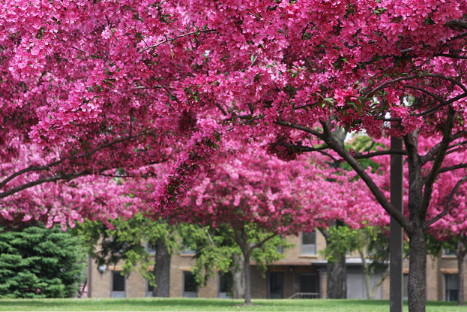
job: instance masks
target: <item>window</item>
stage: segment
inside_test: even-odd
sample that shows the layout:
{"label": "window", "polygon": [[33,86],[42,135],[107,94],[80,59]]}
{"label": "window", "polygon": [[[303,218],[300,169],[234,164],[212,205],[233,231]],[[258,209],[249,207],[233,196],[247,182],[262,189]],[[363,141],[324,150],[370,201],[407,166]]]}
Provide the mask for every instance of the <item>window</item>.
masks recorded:
{"label": "window", "polygon": [[444,249],[443,252],[444,255],[447,256],[456,256],[457,250],[453,249]]}
{"label": "window", "polygon": [[408,274],[403,274],[403,288],[402,295],[404,300],[408,300]]}
{"label": "window", "polygon": [[[146,297],[153,297],[154,286],[151,285],[149,281],[150,280],[146,280]],[[155,274],[155,271],[151,271],[152,274]],[[153,279],[154,282],[154,276],[150,277]]]}
{"label": "window", "polygon": [[232,292],[233,288],[233,276],[231,272],[226,272],[224,273],[220,272],[219,275],[219,287],[218,298],[232,298],[233,296]]}
{"label": "window", "polygon": [[315,294],[315,297],[311,296],[308,298],[319,298],[318,283],[318,279],[316,274],[301,274],[300,277],[300,292],[302,293],[311,294]]}
{"label": "window", "polygon": [[154,286],[151,285],[149,281],[146,281],[146,297],[153,297]]}
{"label": "window", "polygon": [[446,288],[445,297],[445,301],[457,301],[458,299],[458,281],[459,277],[458,274],[448,274],[446,275],[445,276],[445,290]]}
{"label": "window", "polygon": [[150,254],[155,255],[156,253],[156,249],[155,245],[151,244],[148,242],[145,243],[145,248],[146,252],[148,252]]}
{"label": "window", "polygon": [[190,248],[191,247],[182,246],[181,254],[184,255],[195,255],[196,251]]}
{"label": "window", "polygon": [[183,297],[197,297],[198,285],[198,283],[196,282],[194,274],[191,272],[184,271],[186,272],[183,272],[183,280],[184,278],[183,285],[184,285],[183,292]]}
{"label": "window", "polygon": [[125,298],[125,276],[121,274],[121,271],[113,271],[111,272],[112,276],[112,286],[111,297],[114,298]]}
{"label": "window", "polygon": [[314,230],[310,233],[302,232],[301,237],[301,254],[310,255],[316,255],[316,233]]}
{"label": "window", "polygon": [[282,299],[284,296],[283,291],[284,293],[284,272],[269,272],[269,298],[272,299]]}

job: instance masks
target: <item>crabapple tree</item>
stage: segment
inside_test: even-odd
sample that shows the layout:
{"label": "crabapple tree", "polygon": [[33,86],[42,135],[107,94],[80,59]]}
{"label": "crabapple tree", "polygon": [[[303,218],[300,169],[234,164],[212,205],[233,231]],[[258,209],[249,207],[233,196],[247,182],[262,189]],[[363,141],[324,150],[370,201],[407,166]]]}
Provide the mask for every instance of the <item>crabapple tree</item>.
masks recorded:
{"label": "crabapple tree", "polygon": [[[410,238],[409,310],[414,312],[425,311],[426,277],[425,233],[433,222],[427,215],[437,177],[445,172],[467,167],[464,161],[444,166],[445,157],[451,149],[462,148],[465,136],[466,74],[467,3],[463,0],[369,0],[317,1],[291,0],[241,1],[237,0],[121,1],[17,1],[0,3],[0,102],[1,160],[6,163],[15,157],[19,144],[36,144],[47,154],[59,154],[40,166],[28,164],[6,175],[2,183],[0,197],[4,198],[49,180],[71,179],[77,175],[106,174],[115,168],[132,169],[163,161],[169,165],[167,177],[154,190],[154,210],[170,210],[197,176],[221,160],[216,147],[237,140],[243,144],[265,145],[286,158],[300,151],[324,153],[338,161],[345,160],[366,184],[382,207],[401,224]],[[409,169],[408,200],[409,217],[395,210],[369,173],[360,164],[358,160],[376,155],[401,153],[406,157]],[[404,138],[405,149],[401,152],[386,150],[357,154],[344,149],[334,135],[336,127],[352,131],[364,130],[374,138],[394,135]],[[428,152],[419,149],[419,134],[439,139]],[[19,176],[37,171],[41,176],[14,187],[11,183]]]}
{"label": "crabapple tree", "polygon": [[285,161],[260,149],[244,148],[243,149],[219,151],[225,161],[210,171],[206,171],[199,180],[180,202],[178,208],[167,209],[167,216],[173,220],[196,223],[207,225],[224,233],[232,239],[239,247],[243,256],[245,287],[245,303],[251,303],[250,276],[250,259],[254,250],[260,248],[268,241],[279,235],[298,235],[301,231],[310,232],[316,227],[326,228],[334,220],[339,219],[354,227],[359,227],[365,222],[373,219],[384,218],[385,213],[373,199],[361,181],[352,182],[353,172],[348,177],[349,172],[330,167],[323,161],[323,157],[311,158],[300,156],[294,160]]}

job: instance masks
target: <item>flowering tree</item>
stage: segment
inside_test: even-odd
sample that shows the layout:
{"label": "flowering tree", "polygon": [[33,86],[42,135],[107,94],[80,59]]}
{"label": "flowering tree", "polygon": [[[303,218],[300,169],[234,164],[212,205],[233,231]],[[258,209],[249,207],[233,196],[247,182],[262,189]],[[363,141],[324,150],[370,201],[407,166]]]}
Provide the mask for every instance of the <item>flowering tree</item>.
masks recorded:
{"label": "flowering tree", "polygon": [[[25,187],[22,191],[14,193],[0,200],[0,224],[7,227],[17,225],[40,222],[45,224],[49,227],[56,223],[60,223],[63,230],[69,226],[73,227],[75,222],[81,222],[86,218],[93,220],[99,220],[108,224],[108,219],[113,219],[119,216],[126,218],[130,217],[141,208],[141,199],[127,196],[127,191],[121,183],[108,177],[84,175],[78,177],[68,184],[66,181],[50,182],[41,183],[32,187]],[[41,167],[48,160],[37,146],[31,145],[23,145],[18,148],[19,155],[9,162],[0,164],[0,171],[3,179],[8,175],[13,176],[30,163],[37,168]],[[16,176],[10,181],[4,180],[11,190],[21,188],[33,181],[44,179],[42,173],[33,171]]]}
{"label": "flowering tree", "polygon": [[[434,187],[433,198],[428,212],[432,220],[429,232],[432,236],[440,241],[457,243],[457,247],[456,254],[458,262],[458,301],[459,305],[465,305],[464,292],[464,279],[465,265],[464,261],[467,253],[467,209],[466,205],[467,187],[467,169],[461,169],[447,172],[440,177]],[[461,149],[462,150],[454,151],[447,156],[445,162],[445,166],[455,166],[460,162],[466,162],[465,150]]]}
{"label": "flowering tree", "polygon": [[[4,181],[9,181],[26,172],[38,171],[45,176],[38,180],[28,181],[15,188],[2,184],[2,199],[48,179],[59,180],[121,167],[133,168],[153,162],[170,161],[170,176],[155,191],[156,209],[168,208],[184,192],[184,186],[194,181],[193,176],[218,160],[215,146],[234,139],[242,140],[267,139],[282,157],[304,151],[327,153],[337,159],[344,159],[363,180],[384,209],[402,225],[410,237],[411,247],[409,286],[410,311],[424,311],[426,286],[424,234],[432,222],[427,217],[433,186],[439,174],[467,166],[464,162],[443,166],[445,155],[462,141],[465,131],[466,66],[467,4],[462,0],[436,1],[385,0],[381,1],[291,1],[187,0],[160,2],[134,1],[64,1],[36,2],[8,2],[0,4],[1,112],[2,161],[7,163],[18,148],[13,141],[38,143],[47,152],[58,149],[60,157],[37,168],[33,164],[12,172]],[[359,164],[358,159],[371,157],[376,153],[355,154],[345,150],[332,134],[338,126],[352,131],[365,129],[372,137],[394,135],[403,137],[409,169],[409,218],[394,209],[372,178]],[[419,132],[441,138],[430,150],[421,154],[418,147]],[[392,154],[401,152],[386,150],[375,154]],[[431,170],[425,171],[421,168],[429,162]]]}
{"label": "flowering tree", "polygon": [[[466,254],[465,250],[467,242],[465,238],[467,216],[465,196],[466,192],[467,168],[459,168],[459,164],[465,163],[466,159],[463,139],[453,142],[453,147],[449,149],[444,160],[444,165],[447,170],[443,170],[436,180],[433,185],[432,197],[429,205],[427,211],[428,234],[433,238],[441,242],[458,243],[457,255],[458,259],[459,276],[463,276],[464,268],[464,258]],[[390,158],[387,156],[377,156],[373,158],[374,168],[372,176],[380,189],[384,192],[386,197],[389,197],[390,189],[389,173],[390,169]],[[441,138],[434,136],[427,136],[419,135],[418,142],[419,153],[426,153],[433,149]],[[388,149],[390,143],[388,139],[382,139],[368,142],[366,142],[366,146],[372,145],[378,150]],[[408,161],[404,166],[404,189],[410,188],[409,170]],[[410,217],[409,202],[409,193],[404,193],[404,213],[406,217]],[[463,291],[463,278],[459,278],[459,304],[464,304]],[[430,172],[432,163],[427,163],[422,168],[423,172]],[[444,244],[436,244],[435,252],[439,252]],[[433,240],[427,244],[433,246]],[[453,168],[457,168],[457,170],[449,170]]]}
{"label": "flowering tree", "polygon": [[[182,222],[189,222],[207,225],[220,230],[233,239],[243,254],[245,282],[245,301],[248,305],[251,301],[250,288],[250,258],[254,250],[261,247],[268,241],[278,235],[288,235],[297,234],[302,231],[310,232],[316,227],[326,228],[332,220],[338,219],[357,227],[376,216],[384,214],[360,182],[351,182],[345,171],[331,168],[318,157],[313,159],[302,157],[286,162],[261,150],[245,148],[235,151],[227,150],[220,153],[224,159],[216,168],[203,174],[195,185],[181,201],[178,208],[167,210],[169,218]],[[348,200],[351,195],[354,199]]]}

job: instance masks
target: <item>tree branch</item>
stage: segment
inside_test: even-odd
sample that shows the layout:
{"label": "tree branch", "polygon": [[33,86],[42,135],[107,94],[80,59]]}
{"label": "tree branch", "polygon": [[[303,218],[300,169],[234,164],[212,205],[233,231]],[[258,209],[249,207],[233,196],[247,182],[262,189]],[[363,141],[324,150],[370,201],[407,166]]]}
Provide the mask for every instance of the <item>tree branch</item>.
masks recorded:
{"label": "tree branch", "polygon": [[91,156],[101,150],[116,144],[121,143],[153,132],[146,129],[141,132],[133,136],[129,136],[109,142],[98,147],[83,154],[74,156],[66,157],[61,159],[42,166],[31,166],[27,168],[21,170],[12,174],[3,180],[0,184],[0,189],[4,187],[8,183],[15,178],[26,173],[30,172],[34,172],[45,171],[50,169],[62,163],[66,160],[73,161],[80,159],[87,158]]}
{"label": "tree branch", "polygon": [[213,29],[208,29],[206,30],[198,30],[187,33],[173,37],[172,38],[166,37],[166,39],[153,45],[143,49],[141,52],[142,53],[150,49],[153,49],[163,44],[168,42],[172,42],[180,38],[188,36],[195,34],[204,33],[214,32],[217,30]]}
{"label": "tree branch", "polygon": [[460,164],[447,167],[444,167],[439,170],[439,173],[443,173],[459,169],[463,169],[467,168],[467,163],[462,163]]}
{"label": "tree branch", "polygon": [[443,138],[438,149],[432,168],[427,176],[425,180],[425,185],[424,192],[421,209],[423,214],[425,215],[427,211],[429,204],[431,200],[433,185],[439,173],[439,171],[446,155],[447,150],[451,141],[452,129],[454,125],[454,121],[455,111],[452,107],[449,107],[445,128],[443,132]]}
{"label": "tree branch", "polygon": [[299,130],[309,133],[323,140],[324,139],[323,134],[315,130],[311,129],[310,128],[294,124],[290,122],[288,122],[281,120],[278,119],[275,123],[281,126],[282,126]]}
{"label": "tree branch", "polygon": [[[422,163],[422,165],[426,164],[429,161],[433,160],[434,157],[441,147],[441,142],[437,144],[429,151],[425,155],[421,157]],[[461,131],[451,136],[451,138],[450,142],[452,142],[459,138],[467,132],[465,131]],[[463,141],[465,142],[458,143],[454,145],[448,146],[448,150],[454,147],[466,144],[467,142],[467,141]]]}
{"label": "tree branch", "polygon": [[427,94],[433,98],[437,101],[441,103],[443,102],[443,99],[442,99],[436,95],[422,88],[415,86],[409,85],[405,85],[402,87],[417,90],[426,94]]}
{"label": "tree branch", "polygon": [[334,139],[331,132],[329,122],[322,122],[323,127],[323,137],[325,142],[347,162],[362,179],[368,187],[376,199],[387,212],[390,216],[394,217],[405,230],[412,233],[412,225],[410,221],[403,215],[403,213],[395,209],[392,205],[387,199],[373,180],[361,166],[359,162]]}
{"label": "tree branch", "polygon": [[467,59],[467,56],[462,56],[454,54],[441,54],[443,53],[434,55],[436,57],[444,57],[458,59]]}
{"label": "tree branch", "polygon": [[439,214],[430,220],[427,224],[428,228],[430,226],[445,216],[449,211],[450,206],[453,199],[457,191],[461,185],[467,181],[467,176],[465,176],[457,182],[455,186],[451,191],[448,198],[448,202],[447,202],[443,211]]}
{"label": "tree branch", "polygon": [[227,112],[225,110],[220,104],[216,102],[215,105],[219,108],[217,109],[221,110],[222,114],[225,116],[227,116]]}
{"label": "tree branch", "polygon": [[456,26],[460,28],[467,29],[467,22],[466,20],[458,19],[454,19],[449,21],[444,25],[452,26]]}
{"label": "tree branch", "polygon": [[377,156],[392,155],[407,155],[407,151],[403,150],[404,151],[386,150],[388,151],[382,151],[367,153],[364,154],[358,153],[354,156],[352,156],[356,159],[365,159]]}
{"label": "tree branch", "polygon": [[274,233],[272,234],[259,242],[252,246],[251,247],[250,249],[252,250],[257,248],[261,248],[266,242],[273,238],[277,236],[279,234]]}
{"label": "tree branch", "polygon": [[467,93],[467,88],[462,84],[456,80],[450,77],[447,77],[440,74],[425,74],[421,75],[424,77],[428,77],[437,78],[449,81],[454,84],[460,87],[464,92],[465,93]]}
{"label": "tree branch", "polygon": [[[83,171],[78,173],[64,174],[59,174],[54,176],[43,178],[38,179],[21,185],[4,192],[0,193],[0,198],[4,198],[19,192],[26,189],[30,188],[34,186],[49,182],[53,182],[61,180],[67,180],[69,181],[77,178],[82,176],[91,174],[91,170],[85,170]],[[106,168],[105,170],[101,170],[103,171],[107,170]]]}
{"label": "tree branch", "polygon": [[387,81],[372,89],[364,92],[363,94],[366,96],[368,96],[371,94],[373,94],[380,90],[385,88],[388,85],[398,82],[402,81],[415,79],[421,77],[418,75],[413,75],[411,76],[401,77],[391,80]]}

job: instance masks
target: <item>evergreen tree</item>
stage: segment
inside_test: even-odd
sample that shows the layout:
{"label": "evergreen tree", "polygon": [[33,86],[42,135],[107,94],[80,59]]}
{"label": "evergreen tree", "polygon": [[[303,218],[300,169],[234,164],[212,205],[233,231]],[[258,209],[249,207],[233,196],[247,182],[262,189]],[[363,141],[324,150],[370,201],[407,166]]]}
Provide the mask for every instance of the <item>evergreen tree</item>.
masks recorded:
{"label": "evergreen tree", "polygon": [[82,267],[80,263],[85,255],[78,239],[56,227],[48,229],[43,226],[33,226],[21,229],[0,228],[0,297],[29,298],[60,298],[71,297],[76,294],[82,277]]}

